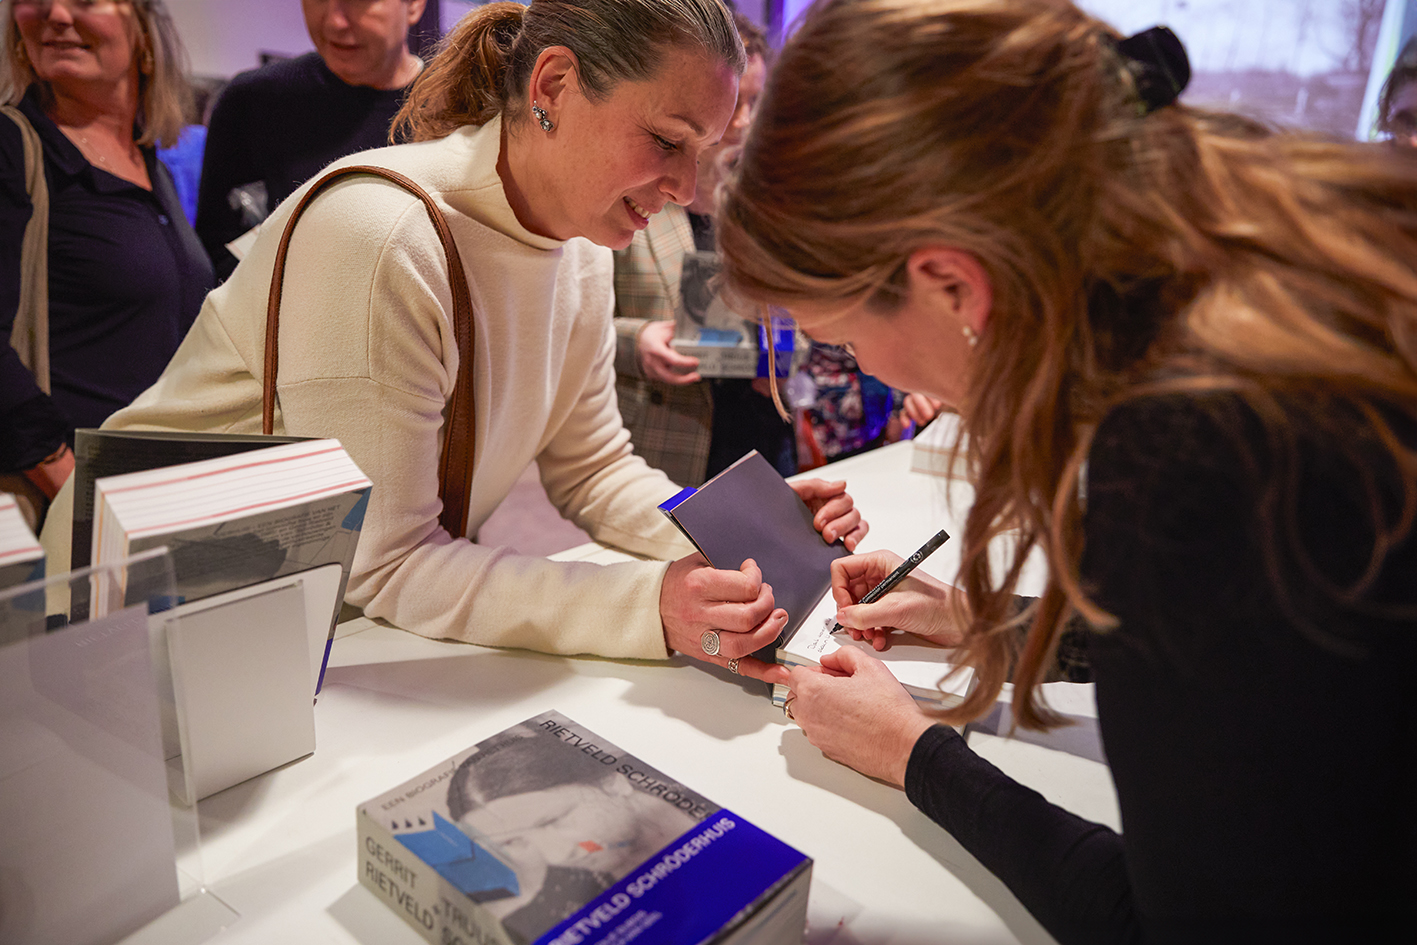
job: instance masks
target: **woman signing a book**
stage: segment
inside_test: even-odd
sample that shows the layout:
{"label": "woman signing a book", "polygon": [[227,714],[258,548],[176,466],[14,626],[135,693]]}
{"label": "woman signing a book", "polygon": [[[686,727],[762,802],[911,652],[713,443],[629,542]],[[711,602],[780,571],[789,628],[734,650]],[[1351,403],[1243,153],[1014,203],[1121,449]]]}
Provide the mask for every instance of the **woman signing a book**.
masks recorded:
{"label": "woman signing a book", "polygon": [[[900,560],[883,554],[848,557],[833,568],[840,623],[884,646],[898,629],[958,644],[980,683],[963,703],[939,716],[924,712],[866,650],[849,647],[791,675],[788,712],[826,755],[897,786],[998,876],[1061,943],[1390,941],[1417,924],[1417,539],[1417,165],[1393,149],[1273,132],[1236,116],[1201,112],[1174,101],[1190,72],[1181,43],[1164,28],[1127,38],[1060,0],[826,0],[815,5],[783,50],[717,217],[730,288],[752,301],[785,307],[814,339],[851,346],[864,369],[895,386],[932,393],[960,408],[976,496],[965,527],[958,590],[918,577],[873,604],[853,604]],[[1084,620],[1101,726],[1124,832],[1084,821],[992,768],[949,726],[984,714],[1010,680],[1016,719],[1035,729],[1056,720],[1038,693],[1066,623]],[[1049,585],[1034,609],[1015,617],[1014,590],[1023,558],[1036,547],[1048,554]],[[990,540],[1009,532],[1018,539],[1004,555]]]}
{"label": "woman signing a book", "polygon": [[[667,203],[693,200],[697,155],[718,140],[732,113],[745,55],[728,10],[717,0],[535,0],[529,5],[493,2],[463,17],[412,89],[397,122],[415,143],[363,153],[336,163],[388,167],[422,185],[445,218],[467,279],[474,315],[472,364],[459,364],[448,263],[421,199],[383,179],[361,176],[340,180],[311,202],[290,239],[281,305],[275,432],[338,438],[374,484],[347,596],[367,614],[427,636],[569,654],[662,660],[674,650],[768,680],[785,672],[747,656],[775,638],[787,619],[751,561],[735,572],[709,569],[655,507],[677,488],[632,453],[614,398],[611,255]],[[281,232],[308,184],[277,209],[233,277],[210,295],[191,333],[160,380],[110,427],[259,433],[267,301]],[[475,544],[476,531],[534,459],[552,503],[598,540],[673,563],[638,562],[609,566],[552,562]],[[447,403],[460,373],[472,381],[475,406],[467,525],[460,535],[440,526],[439,465]],[[825,538],[854,545],[866,529],[841,483],[798,484]]]}

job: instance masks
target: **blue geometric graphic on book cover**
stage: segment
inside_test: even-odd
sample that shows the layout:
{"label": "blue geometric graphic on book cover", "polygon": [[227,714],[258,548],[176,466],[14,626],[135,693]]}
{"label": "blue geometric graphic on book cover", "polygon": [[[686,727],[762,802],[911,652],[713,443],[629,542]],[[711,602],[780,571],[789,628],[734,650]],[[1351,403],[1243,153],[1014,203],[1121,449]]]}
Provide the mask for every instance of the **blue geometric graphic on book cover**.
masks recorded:
{"label": "blue geometric graphic on book cover", "polygon": [[478,902],[518,895],[520,890],[516,874],[497,857],[470,838],[457,826],[434,811],[434,827],[427,831],[400,834],[395,837],[408,849],[434,869],[465,895]]}
{"label": "blue geometric graphic on book cover", "polygon": [[351,508],[342,521],[340,527],[346,530],[361,531],[368,505],[371,489],[365,489],[360,491],[360,497],[357,503]]}

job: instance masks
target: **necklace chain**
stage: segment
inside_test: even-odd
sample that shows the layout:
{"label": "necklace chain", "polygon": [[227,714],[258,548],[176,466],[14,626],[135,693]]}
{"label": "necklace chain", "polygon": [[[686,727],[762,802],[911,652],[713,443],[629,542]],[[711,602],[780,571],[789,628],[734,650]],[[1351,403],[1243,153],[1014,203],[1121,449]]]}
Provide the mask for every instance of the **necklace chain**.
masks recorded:
{"label": "necklace chain", "polygon": [[[78,145],[81,151],[91,160],[96,160],[99,165],[105,168],[111,168],[110,161],[93,143],[87,134],[74,129],[78,139]],[[125,157],[131,160],[137,148],[135,143],[129,142],[129,149]]]}

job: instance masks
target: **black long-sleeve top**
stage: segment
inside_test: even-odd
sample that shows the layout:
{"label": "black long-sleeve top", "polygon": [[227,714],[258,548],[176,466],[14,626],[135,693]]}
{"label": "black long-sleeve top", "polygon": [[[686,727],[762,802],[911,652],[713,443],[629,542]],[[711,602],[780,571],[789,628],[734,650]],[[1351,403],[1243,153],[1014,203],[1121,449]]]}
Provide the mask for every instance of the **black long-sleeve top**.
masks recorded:
{"label": "black long-sleeve top", "polygon": [[[1083,573],[1099,603],[1121,621],[1118,629],[1094,633],[1088,644],[1097,691],[1100,726],[1121,809],[1122,835],[1055,807],[973,754],[954,730],[936,726],[916,742],[905,785],[910,799],[1000,877],[1062,944],[1397,941],[1417,930],[1417,543],[1411,537],[1389,554],[1378,579],[1352,604],[1340,605],[1320,587],[1320,575],[1349,584],[1366,568],[1373,540],[1364,476],[1376,486],[1390,521],[1399,516],[1400,475],[1374,445],[1351,435],[1361,425],[1337,408],[1318,408],[1299,421],[1296,536],[1311,555],[1312,571],[1287,550],[1276,559],[1287,592],[1276,594],[1262,539],[1269,515],[1284,517],[1284,501],[1271,507],[1262,488],[1281,452],[1263,438],[1256,419],[1232,398],[1165,398],[1126,405],[1105,418],[1089,458]],[[1417,443],[1417,430],[1399,428],[1408,445]]]}
{"label": "black long-sleeve top", "polygon": [[0,118],[0,472],[28,469],[62,445],[75,427],[98,426],[108,415],[129,403],[158,378],[194,319],[213,282],[212,266],[184,215],[170,177],[150,147],[142,150],[153,190],[148,190],[91,165],[39,107],[34,86],[18,106],[40,135],[50,203],[48,271],[51,396],[43,394],[8,342],[19,302],[22,238],[33,208],[26,190],[23,144],[19,129],[7,118]]}
{"label": "black long-sleeve top", "polygon": [[235,76],[220,95],[210,119],[199,188],[196,229],[215,264],[219,278],[225,280],[237,263],[225,246],[253,226],[228,199],[233,189],[259,183],[264,186],[268,212],[333,161],[356,152],[388,145],[391,122],[401,106],[407,89],[383,90],[346,84],[327,67],[320,56],[313,52],[288,60],[281,60]]}

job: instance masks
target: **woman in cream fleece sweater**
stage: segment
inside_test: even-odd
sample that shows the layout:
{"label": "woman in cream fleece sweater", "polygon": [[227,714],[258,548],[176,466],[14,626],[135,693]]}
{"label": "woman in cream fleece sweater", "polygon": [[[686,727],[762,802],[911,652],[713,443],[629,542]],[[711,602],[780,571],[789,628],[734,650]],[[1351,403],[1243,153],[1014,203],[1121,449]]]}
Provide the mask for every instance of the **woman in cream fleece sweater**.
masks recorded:
{"label": "woman in cream fleece sweater", "polygon": [[[692,552],[655,507],[676,488],[632,453],[613,395],[612,254],[667,203],[693,200],[697,154],[718,140],[733,108],[744,52],[720,0],[536,0],[530,5],[494,3],[464,17],[413,89],[401,116],[416,143],[363,153],[339,162],[389,167],[418,181],[444,210],[466,269],[476,316],[474,365],[461,366],[451,330],[451,301],[445,260],[432,226],[414,196],[380,179],[360,177],[335,184],[309,206],[290,243],[282,308],[277,429],[293,435],[337,437],[375,484],[347,595],[369,615],[425,635],[560,653],[655,659],[677,650],[771,681],[783,672],[746,656],[775,637],[786,619],[751,561],[735,572],[712,570],[698,557],[604,567],[518,556],[470,541],[528,463],[535,459],[552,503],[598,540],[661,559]],[[279,235],[304,187],[278,208],[231,279],[211,295],[164,376],[109,426],[258,433],[266,299]],[[470,370],[474,381],[476,449],[467,537],[440,528],[437,471],[444,407],[459,372]],[[799,485],[827,539],[854,545],[866,528],[839,485]],[[710,657],[699,642],[709,628],[721,631],[721,650]]]}

